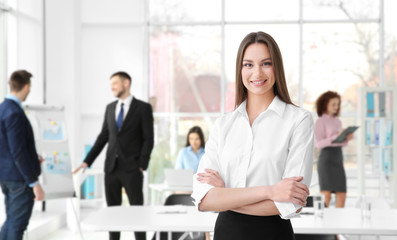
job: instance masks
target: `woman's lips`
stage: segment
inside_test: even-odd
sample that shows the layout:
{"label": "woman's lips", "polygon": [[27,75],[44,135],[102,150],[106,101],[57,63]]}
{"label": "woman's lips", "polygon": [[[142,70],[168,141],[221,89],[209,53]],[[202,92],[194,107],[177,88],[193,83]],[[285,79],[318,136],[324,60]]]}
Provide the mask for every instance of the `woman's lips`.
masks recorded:
{"label": "woman's lips", "polygon": [[268,81],[266,80],[253,80],[255,81],[250,81],[252,85],[257,86],[262,86]]}

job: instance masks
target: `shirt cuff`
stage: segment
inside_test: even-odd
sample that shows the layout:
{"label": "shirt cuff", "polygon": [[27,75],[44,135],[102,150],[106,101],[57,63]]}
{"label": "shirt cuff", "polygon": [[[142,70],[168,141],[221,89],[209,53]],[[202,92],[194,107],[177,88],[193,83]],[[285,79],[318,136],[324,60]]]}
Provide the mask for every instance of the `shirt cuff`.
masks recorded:
{"label": "shirt cuff", "polygon": [[283,219],[290,219],[299,216],[300,214],[295,212],[299,209],[302,208],[301,206],[290,202],[278,202],[274,201],[275,204],[280,213],[280,217]]}
{"label": "shirt cuff", "polygon": [[37,181],[34,182],[29,184],[29,187],[33,188],[35,186],[39,184],[39,182]]}
{"label": "shirt cuff", "polygon": [[209,184],[201,183],[197,180],[197,174],[194,174],[193,179],[193,192],[191,195],[191,196],[194,200],[194,204],[195,204],[197,211],[198,209],[198,207],[201,202],[201,201],[208,192],[210,190],[215,187]]}

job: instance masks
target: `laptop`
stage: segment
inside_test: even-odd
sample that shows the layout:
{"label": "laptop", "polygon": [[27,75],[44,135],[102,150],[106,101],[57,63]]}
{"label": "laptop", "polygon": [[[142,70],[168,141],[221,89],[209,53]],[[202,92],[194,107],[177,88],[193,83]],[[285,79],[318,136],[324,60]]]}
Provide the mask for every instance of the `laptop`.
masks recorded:
{"label": "laptop", "polygon": [[189,169],[164,169],[165,177],[165,181],[168,186],[173,187],[192,187],[193,183],[193,170]]}

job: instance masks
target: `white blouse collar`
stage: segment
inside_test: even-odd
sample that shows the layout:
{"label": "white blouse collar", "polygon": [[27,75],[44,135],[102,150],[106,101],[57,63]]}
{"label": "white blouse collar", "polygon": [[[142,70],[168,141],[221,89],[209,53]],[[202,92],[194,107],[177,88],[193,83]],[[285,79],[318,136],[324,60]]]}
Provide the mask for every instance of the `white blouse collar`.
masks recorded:
{"label": "white blouse collar", "polygon": [[[282,101],[281,101],[276,95],[266,111],[270,110],[275,112],[276,113],[281,117],[283,115],[286,105],[286,103]],[[239,106],[236,110],[243,114],[247,113],[246,112],[246,101],[248,100],[244,100]]]}

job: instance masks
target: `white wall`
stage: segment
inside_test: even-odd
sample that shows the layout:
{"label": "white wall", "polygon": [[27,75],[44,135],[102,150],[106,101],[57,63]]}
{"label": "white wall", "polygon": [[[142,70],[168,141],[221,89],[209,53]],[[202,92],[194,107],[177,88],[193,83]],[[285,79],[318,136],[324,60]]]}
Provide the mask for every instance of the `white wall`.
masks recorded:
{"label": "white wall", "polygon": [[61,105],[65,106],[65,110],[70,141],[71,155],[75,163],[80,155],[80,140],[79,136],[80,128],[79,121],[80,117],[81,95],[80,93],[81,85],[79,74],[80,65],[79,46],[80,33],[79,28],[80,18],[79,1],[71,0],[52,0],[46,2],[46,67],[47,89],[46,93],[48,105]]}
{"label": "white wall", "polygon": [[[112,1],[106,0],[83,0],[81,3],[81,50],[80,54],[81,60],[81,129],[81,138],[82,144],[93,144],[102,126],[103,118],[106,105],[115,99],[110,90],[110,75],[117,71],[126,71],[132,76],[132,83],[131,92],[138,98],[145,100],[147,98],[144,90],[146,86],[144,53],[143,4],[142,0],[127,1],[121,0]],[[93,165],[93,168],[103,168],[104,150]]]}
{"label": "white wall", "polygon": [[28,97],[26,103],[31,104],[43,104],[43,79],[44,73],[43,66],[43,30],[42,26],[43,22],[42,0],[30,1],[17,0],[7,2],[12,9],[7,15],[7,68],[8,72],[6,74],[6,82],[13,71],[21,69],[25,69],[33,74],[31,92]]}
{"label": "white wall", "polygon": [[[80,67],[79,46],[80,33],[79,28],[80,20],[79,1],[75,0],[52,0],[46,2],[46,78],[47,82],[46,93],[47,105],[65,106],[66,125],[68,129],[69,143],[72,159],[72,169],[77,165],[75,163],[80,161],[79,157],[81,154],[81,142],[79,137],[80,127],[79,121],[80,117],[80,84],[79,71]],[[52,200],[47,202],[47,206],[48,210],[53,211],[57,209],[63,211],[67,210],[68,225],[71,229],[76,230],[75,218],[68,198],[59,200]]]}
{"label": "white wall", "polygon": [[[45,1],[45,25],[46,29],[45,46],[45,60],[42,55],[43,49],[43,33],[40,27],[43,13],[38,2],[27,2],[18,0],[20,14],[11,21],[12,26],[9,35],[20,40],[16,43],[10,43],[8,69],[14,69],[25,68],[34,74],[32,92],[27,103],[41,104],[44,100],[43,91],[44,69],[46,78],[46,90],[45,97],[47,105],[61,105],[65,106],[66,117],[73,167],[81,163],[85,144],[92,144],[100,130],[106,105],[115,99],[111,94],[109,78],[111,74],[117,71],[127,71],[133,79],[131,92],[139,99],[147,100],[147,50],[145,36],[144,18],[143,14],[144,0],[127,1],[123,0],[57,0]],[[57,201],[56,203],[48,202],[46,207],[60,210],[65,209],[66,203]],[[97,161],[93,167],[103,169],[103,158]]]}
{"label": "white wall", "polygon": [[[146,100],[146,82],[144,48],[143,11],[143,1],[126,1],[56,0],[46,1],[46,22],[47,104],[54,105],[64,105],[66,109],[68,129],[71,132],[70,136],[73,161],[76,165],[82,161],[84,144],[93,143],[101,128],[106,105],[115,99],[110,90],[109,76],[116,71],[126,71],[132,76],[133,80],[131,92],[140,99]],[[103,168],[102,164],[95,163],[98,167]]]}
{"label": "white wall", "polygon": [[[105,108],[108,103],[115,100],[110,89],[110,75],[117,71],[127,71],[133,79],[131,92],[140,99],[147,100],[147,95],[145,58],[143,18],[143,0],[136,1],[72,0],[52,0],[46,2],[46,72],[47,86],[46,97],[48,105],[65,105],[73,168],[79,165],[83,159],[85,144],[93,144],[101,129]],[[92,166],[103,170],[105,149]]]}

